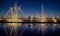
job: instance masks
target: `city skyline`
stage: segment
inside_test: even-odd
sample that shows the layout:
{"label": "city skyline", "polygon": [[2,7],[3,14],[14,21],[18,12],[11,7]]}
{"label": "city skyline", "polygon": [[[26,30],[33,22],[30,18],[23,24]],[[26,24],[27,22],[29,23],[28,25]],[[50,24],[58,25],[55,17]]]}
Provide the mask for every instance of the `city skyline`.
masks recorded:
{"label": "city skyline", "polygon": [[60,14],[60,10],[58,9],[60,9],[59,5],[60,7],[59,2],[60,4],[59,0],[25,0],[27,1],[23,0],[1,0],[1,4],[0,2],[1,6],[0,7],[1,11],[0,9],[0,15],[3,16],[6,14],[9,9],[9,7],[14,7],[15,2],[17,2],[18,6],[22,5],[21,6],[22,11],[23,10],[26,15],[31,16],[33,14],[35,16],[36,16],[38,12],[40,16],[41,14],[42,10],[41,12],[42,8],[41,6],[43,3],[44,7],[43,5],[44,13],[45,14],[48,16],[60,16],[59,12]]}

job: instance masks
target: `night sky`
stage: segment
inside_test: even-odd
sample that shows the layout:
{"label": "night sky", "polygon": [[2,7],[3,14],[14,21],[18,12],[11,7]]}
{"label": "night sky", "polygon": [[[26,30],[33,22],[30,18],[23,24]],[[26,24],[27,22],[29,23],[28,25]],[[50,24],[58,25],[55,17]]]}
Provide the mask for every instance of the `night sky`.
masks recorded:
{"label": "night sky", "polygon": [[41,8],[42,2],[44,6],[44,13],[48,15],[46,16],[54,16],[52,15],[56,16],[60,16],[60,0],[0,0],[0,16],[4,16],[7,12],[8,11],[10,6],[13,7],[14,7],[15,2],[18,3],[18,6],[21,5],[21,9],[23,10],[26,15],[30,15],[30,17],[33,13],[34,16],[37,15],[38,12],[41,16],[41,10],[42,6]]}

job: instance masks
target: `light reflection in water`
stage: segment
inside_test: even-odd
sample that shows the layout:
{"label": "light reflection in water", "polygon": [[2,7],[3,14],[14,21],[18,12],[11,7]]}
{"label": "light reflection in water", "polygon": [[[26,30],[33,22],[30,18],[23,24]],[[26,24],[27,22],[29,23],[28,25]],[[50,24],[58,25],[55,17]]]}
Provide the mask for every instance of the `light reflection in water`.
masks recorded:
{"label": "light reflection in water", "polygon": [[[8,25],[4,23],[2,25],[0,22],[0,26],[4,27],[5,32],[7,36],[9,36],[7,35],[11,36],[13,32],[15,36],[16,34],[18,36],[17,31],[18,29],[17,28],[22,28],[23,29],[20,34],[21,35],[23,35],[24,31],[28,29],[26,28],[30,28],[32,31],[37,30],[38,34],[40,30],[41,32],[42,30],[42,34],[44,34],[44,33],[47,29],[48,27],[49,29],[49,25],[51,27],[52,31],[54,31],[56,27],[60,28],[60,24],[46,24],[46,23],[44,24],[42,23],[43,24],[39,23],[41,24],[37,23],[32,24],[34,23],[28,24],[26,23],[22,24],[21,22],[22,25],[20,27],[20,23],[16,23],[11,24],[13,25],[8,24]],[[9,31],[10,33],[8,33],[8,29]],[[20,30],[21,30],[22,29],[20,29]],[[23,32],[23,33],[22,34],[22,32]]]}

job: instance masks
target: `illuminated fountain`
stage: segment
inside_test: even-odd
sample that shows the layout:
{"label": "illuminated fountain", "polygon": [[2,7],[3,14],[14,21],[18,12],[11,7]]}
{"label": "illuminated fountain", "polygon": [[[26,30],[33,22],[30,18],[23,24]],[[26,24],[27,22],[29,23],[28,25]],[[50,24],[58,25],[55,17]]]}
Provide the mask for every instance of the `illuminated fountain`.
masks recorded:
{"label": "illuminated fountain", "polygon": [[[18,14],[21,10],[22,14],[24,14],[20,7],[17,7],[17,5],[15,3],[14,8],[10,7],[9,11],[6,13],[6,15],[5,15],[5,19],[6,17],[9,17],[9,18],[7,18],[7,20],[8,22],[22,22],[23,20],[22,19],[19,19],[19,17]],[[7,23],[6,25],[10,26],[11,27],[11,30],[9,36],[11,36],[13,31],[14,31],[14,36],[17,36],[17,28],[18,26],[21,26],[21,23]],[[6,29],[4,29],[7,32]],[[7,36],[8,36],[8,33],[7,33]],[[5,27],[4,27],[5,28]]]}
{"label": "illuminated fountain", "polygon": [[[46,18],[43,12],[44,12],[43,7],[43,3],[42,5],[42,11],[41,15],[40,22],[46,22]],[[43,36],[44,32],[45,31],[47,26],[46,25],[48,24],[43,23],[41,24],[40,25],[42,33]]]}
{"label": "illuminated fountain", "polygon": [[[40,22],[47,22],[46,16],[44,15],[43,4],[42,5],[42,14],[41,12]],[[42,32],[42,36],[43,35],[45,30],[47,30],[48,25],[46,23],[42,23],[41,25],[40,23],[40,28]],[[52,26],[53,31],[54,31],[57,24],[53,23]],[[57,22],[55,18],[54,17],[52,18],[53,22]]]}
{"label": "illuminated fountain", "polygon": [[[5,17],[9,17],[7,18],[8,22],[23,22],[23,20],[21,19],[19,19],[19,17],[18,13],[21,11],[23,15],[24,15],[24,14],[20,7],[16,7],[18,6],[15,4],[13,9],[11,6],[9,10],[6,14]],[[17,31],[17,27],[23,25],[20,23],[10,23],[6,25],[10,26],[11,30],[9,36],[11,36],[12,32],[14,31],[15,32],[14,35],[15,36],[17,36],[17,32],[16,31]],[[38,16],[38,21],[41,22],[46,22],[47,20],[45,14],[44,16],[43,4],[42,5],[42,11],[41,16],[40,18],[38,14],[37,18]],[[40,27],[38,29],[40,28],[42,32],[42,34],[43,36],[45,29],[46,31],[47,25],[46,23],[41,23],[43,24],[38,24]],[[56,25],[57,24],[52,24],[52,26],[55,30]],[[53,22],[57,22],[55,18],[54,17],[52,18]],[[7,26],[4,26],[4,29],[7,35],[8,35],[8,34],[5,28]],[[32,22],[33,15],[32,14],[30,21]],[[30,24],[32,29],[33,25],[33,24]],[[28,26],[26,23],[26,28]],[[24,29],[22,33],[23,33],[25,29]],[[25,18],[25,17],[24,16],[24,18]],[[26,17],[26,19],[27,19],[27,18]],[[40,31],[40,30],[39,29],[39,31]]]}

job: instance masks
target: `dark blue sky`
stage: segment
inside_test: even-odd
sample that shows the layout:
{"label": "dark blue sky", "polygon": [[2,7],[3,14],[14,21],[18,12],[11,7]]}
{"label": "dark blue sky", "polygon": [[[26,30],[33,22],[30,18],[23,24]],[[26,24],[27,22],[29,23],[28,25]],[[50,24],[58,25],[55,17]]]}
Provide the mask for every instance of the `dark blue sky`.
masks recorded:
{"label": "dark blue sky", "polygon": [[0,16],[4,16],[7,12],[8,11],[10,6],[13,7],[16,1],[18,4],[19,5],[21,5],[21,9],[23,10],[26,15],[33,15],[31,14],[36,15],[37,15],[38,12],[41,16],[41,5],[43,2],[44,8],[44,13],[48,15],[49,16],[55,15],[56,16],[60,16],[60,0],[0,0]]}

